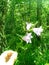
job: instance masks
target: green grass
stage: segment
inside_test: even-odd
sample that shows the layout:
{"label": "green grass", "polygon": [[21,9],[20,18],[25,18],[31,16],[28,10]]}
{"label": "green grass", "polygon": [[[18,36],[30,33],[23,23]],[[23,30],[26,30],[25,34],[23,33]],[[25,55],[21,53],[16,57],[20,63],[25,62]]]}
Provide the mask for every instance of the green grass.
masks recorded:
{"label": "green grass", "polygon": [[[11,49],[18,52],[18,58],[15,63],[15,65],[46,65],[44,64],[49,63],[49,6],[48,8],[49,4],[48,5],[49,1],[49,0],[41,0],[39,3],[39,0],[38,1],[37,3],[37,0],[12,0],[8,2],[4,1],[3,2],[5,4],[2,4],[2,1],[1,1],[0,5],[3,5],[1,6],[0,17],[1,17],[0,21],[1,19],[0,24],[0,34],[1,32],[0,36],[1,40],[0,41],[0,48],[1,50],[0,55],[3,51]],[[38,27],[42,26],[43,27],[43,31],[40,37],[39,37],[31,31],[27,31],[26,28],[26,22],[28,22],[34,24],[37,22],[39,22],[34,26],[32,27]],[[28,43],[28,44],[20,38],[23,37],[26,33],[27,32],[32,32],[32,36],[35,38],[32,38],[32,43]],[[4,9],[2,7],[3,6],[4,6]],[[4,41],[4,45],[3,43]],[[4,11],[4,14],[3,12]]]}

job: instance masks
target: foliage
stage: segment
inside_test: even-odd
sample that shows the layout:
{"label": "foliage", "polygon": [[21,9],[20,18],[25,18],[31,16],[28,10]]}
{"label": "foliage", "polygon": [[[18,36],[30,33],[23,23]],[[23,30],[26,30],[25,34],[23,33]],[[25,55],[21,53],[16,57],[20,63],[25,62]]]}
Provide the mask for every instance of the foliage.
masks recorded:
{"label": "foliage", "polygon": [[[0,53],[1,53],[5,50],[7,50],[11,49],[15,51],[18,51],[18,58],[15,63],[15,65],[45,65],[47,63],[48,65],[49,61],[49,0],[6,0],[8,1],[4,0],[3,1],[1,0],[0,3],[0,51],[1,49]],[[38,23],[34,26],[37,27],[42,26],[43,28],[43,34],[42,32],[41,36],[38,37],[37,35],[32,32],[32,36],[34,36],[33,40],[32,38],[32,43],[28,43],[28,45],[24,40],[23,42],[22,37],[27,33],[25,32],[29,32],[26,30],[26,22],[28,22],[34,24],[37,22]]]}

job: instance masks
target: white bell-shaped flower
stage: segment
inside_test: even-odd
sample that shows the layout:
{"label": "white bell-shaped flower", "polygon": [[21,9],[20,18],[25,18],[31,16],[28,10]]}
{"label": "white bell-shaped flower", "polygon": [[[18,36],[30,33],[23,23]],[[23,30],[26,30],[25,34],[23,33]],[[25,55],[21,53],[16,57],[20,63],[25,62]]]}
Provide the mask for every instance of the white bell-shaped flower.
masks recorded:
{"label": "white bell-shaped flower", "polygon": [[32,24],[33,23],[30,23],[26,22],[26,29],[29,30],[31,28]]}
{"label": "white bell-shaped flower", "polygon": [[42,35],[41,34],[42,31],[43,33],[43,29],[41,25],[39,28],[33,28],[33,32],[38,36]]}
{"label": "white bell-shaped flower", "polygon": [[25,42],[26,40],[26,43],[31,43],[31,38],[32,38],[34,37],[30,34],[32,33],[28,33],[22,38]]}

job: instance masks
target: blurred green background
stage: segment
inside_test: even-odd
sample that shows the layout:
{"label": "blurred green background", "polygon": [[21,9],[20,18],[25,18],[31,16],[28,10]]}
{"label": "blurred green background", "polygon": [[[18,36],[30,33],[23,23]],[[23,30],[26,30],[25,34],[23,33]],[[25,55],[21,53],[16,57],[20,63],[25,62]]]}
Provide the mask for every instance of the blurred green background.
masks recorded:
{"label": "blurred green background", "polygon": [[[46,65],[44,64],[49,63],[49,0],[0,0],[0,55],[3,51],[11,49],[18,52],[18,59],[16,60],[15,65]],[[28,44],[22,40],[19,36],[20,34],[21,36],[25,35],[26,31],[25,29],[26,25],[26,22],[29,22],[35,24],[37,22],[38,22],[36,26],[34,27],[38,27],[42,25],[44,30],[41,36],[39,37],[38,37],[33,33],[34,38],[32,39],[32,43],[30,44]]]}

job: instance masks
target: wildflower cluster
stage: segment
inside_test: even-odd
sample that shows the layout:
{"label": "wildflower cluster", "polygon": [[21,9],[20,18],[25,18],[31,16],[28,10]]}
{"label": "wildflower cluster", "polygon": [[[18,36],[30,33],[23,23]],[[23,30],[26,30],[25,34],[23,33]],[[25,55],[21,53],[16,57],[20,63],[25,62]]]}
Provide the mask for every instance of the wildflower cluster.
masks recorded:
{"label": "wildflower cluster", "polygon": [[31,43],[31,38],[33,38],[32,33],[33,31],[37,36],[41,36],[41,34],[43,31],[43,30],[42,26],[38,27],[39,28],[34,28],[33,26],[34,24],[26,22],[26,30],[29,31],[31,28],[31,32],[27,32],[26,31],[26,35],[21,38],[27,43]]}

